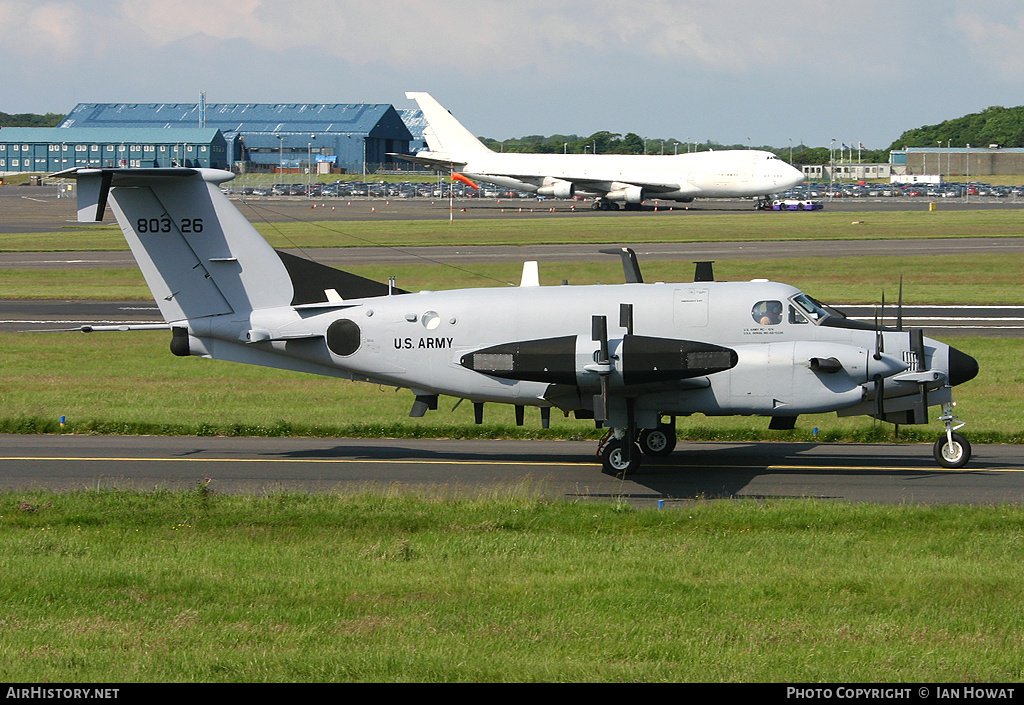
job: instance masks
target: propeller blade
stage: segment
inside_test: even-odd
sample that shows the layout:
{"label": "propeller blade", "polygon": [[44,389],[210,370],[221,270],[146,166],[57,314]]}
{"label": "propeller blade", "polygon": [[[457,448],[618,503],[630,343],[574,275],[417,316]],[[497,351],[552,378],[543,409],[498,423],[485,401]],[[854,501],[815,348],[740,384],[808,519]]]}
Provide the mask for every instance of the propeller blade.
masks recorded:
{"label": "propeller blade", "polygon": [[897,330],[903,330],[902,318],[903,298],[903,276],[901,273],[899,283],[899,292],[897,312],[897,324],[896,326]]}
{"label": "propeller blade", "polygon": [[874,359],[879,360],[881,359],[882,345],[882,336],[881,327],[879,321],[879,312],[877,306],[875,309],[875,344]]}
{"label": "propeller blade", "polygon": [[622,457],[623,461],[628,464],[632,461],[634,453],[637,451],[636,440],[637,435],[635,419],[635,399],[630,397],[626,399],[627,419],[627,423],[623,433],[621,449]]}
{"label": "propeller blade", "polygon": [[919,372],[928,370],[925,357],[924,334],[923,329],[917,329],[912,329],[909,334],[910,336],[911,348],[915,357],[915,370]]}
{"label": "propeller blade", "polygon": [[876,414],[879,418],[884,417],[884,378],[879,374],[874,377],[876,409]]}
{"label": "propeller blade", "polygon": [[[607,317],[595,314],[592,318],[592,340],[600,343],[600,347],[598,364],[606,365],[610,364],[607,328]],[[608,374],[600,374],[600,380],[601,392],[599,397],[595,396],[595,419],[601,421],[608,419]]]}
{"label": "propeller blade", "polygon": [[592,340],[600,343],[600,357],[597,364],[609,364],[609,352],[607,328],[607,318],[604,316],[594,315],[592,318]]}

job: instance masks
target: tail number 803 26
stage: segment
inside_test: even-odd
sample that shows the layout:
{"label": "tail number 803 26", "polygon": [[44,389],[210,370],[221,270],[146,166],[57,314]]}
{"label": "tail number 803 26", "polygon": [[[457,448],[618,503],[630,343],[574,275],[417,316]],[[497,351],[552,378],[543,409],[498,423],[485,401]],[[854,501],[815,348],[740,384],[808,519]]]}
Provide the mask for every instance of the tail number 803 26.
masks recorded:
{"label": "tail number 803 26", "polygon": [[[141,218],[136,221],[136,231],[139,233],[169,233],[172,229],[172,222],[170,218],[165,217],[161,218]],[[197,218],[191,219],[187,218],[182,218],[179,224],[180,232],[184,234],[189,233],[203,233],[203,218]]]}

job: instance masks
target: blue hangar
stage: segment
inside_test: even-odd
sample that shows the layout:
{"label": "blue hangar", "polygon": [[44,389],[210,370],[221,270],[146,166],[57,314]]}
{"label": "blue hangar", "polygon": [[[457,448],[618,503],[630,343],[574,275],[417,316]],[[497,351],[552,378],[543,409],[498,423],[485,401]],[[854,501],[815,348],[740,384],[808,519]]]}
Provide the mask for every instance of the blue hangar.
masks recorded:
{"label": "blue hangar", "polygon": [[97,128],[68,129],[36,127],[7,127],[0,129],[0,173],[6,174],[30,172],[50,173],[74,167],[120,167],[143,168],[179,166],[221,168],[228,168],[227,145],[220,131],[213,128],[182,128],[168,129],[128,128],[119,129]]}
{"label": "blue hangar", "polygon": [[227,160],[231,168],[240,171],[299,171],[315,165],[318,170],[354,173],[376,171],[390,166],[389,153],[408,153],[413,136],[397,110],[391,104],[211,103],[79,103],[56,129],[113,128],[123,129],[136,128],[203,128],[220,130],[227,145]]}

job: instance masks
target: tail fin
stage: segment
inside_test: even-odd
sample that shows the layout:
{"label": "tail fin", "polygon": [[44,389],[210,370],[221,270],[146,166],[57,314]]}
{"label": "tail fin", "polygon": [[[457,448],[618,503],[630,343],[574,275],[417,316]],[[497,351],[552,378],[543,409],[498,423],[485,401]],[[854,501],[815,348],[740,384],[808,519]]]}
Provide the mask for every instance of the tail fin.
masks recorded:
{"label": "tail fin", "polygon": [[245,316],[255,310],[401,293],[381,284],[274,250],[219,189],[219,184],[234,177],[230,172],[208,169],[98,169],[76,168],[54,175],[78,180],[79,219],[91,222],[101,220],[108,199],[120,226],[166,321],[173,322],[226,314]]}
{"label": "tail fin", "polygon": [[102,206],[108,198],[119,224],[164,317],[169,322],[230,313],[244,314],[253,310],[289,304],[293,293],[288,273],[279,256],[220,191],[217,185],[234,177],[230,172],[206,169],[78,169],[58,174],[79,180],[79,217],[102,219]]}
{"label": "tail fin", "polygon": [[406,92],[406,98],[415,100],[426,118],[428,126],[423,133],[431,152],[448,153],[457,159],[476,153],[492,152],[456,119],[453,115],[436,101],[430,94],[423,92]]}

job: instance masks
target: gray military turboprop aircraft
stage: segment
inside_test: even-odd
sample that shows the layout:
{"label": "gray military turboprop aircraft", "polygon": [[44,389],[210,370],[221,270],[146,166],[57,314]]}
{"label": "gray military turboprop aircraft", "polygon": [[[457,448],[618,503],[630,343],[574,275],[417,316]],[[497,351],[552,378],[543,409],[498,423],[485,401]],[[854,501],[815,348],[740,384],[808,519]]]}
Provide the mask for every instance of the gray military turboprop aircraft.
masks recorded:
{"label": "gray military turboprop aircraft", "polygon": [[220,170],[74,168],[54,175],[78,180],[79,221],[101,221],[108,200],[171,332],[171,352],[299,371],[412,389],[412,417],[436,408],[439,394],[473,401],[480,423],[484,402],[513,404],[521,423],[524,406],[538,406],[546,426],[552,408],[597,422],[612,431],[599,448],[604,473],[621,474],[638,468],[642,454],[665,455],[675,448],[675,417],[693,414],[768,416],[773,428],[792,428],[799,414],[837,411],[841,415],[866,415],[897,424],[927,424],[929,406],[942,406],[945,429],[935,444],[934,456],[943,467],[962,467],[971,450],[953,413],[952,387],[973,378],[979,370],[975,359],[916,330],[885,329],[852,321],[792,286],[768,281],[716,282],[704,263],[691,283],[644,283],[632,250],[620,248],[627,282],[621,285],[541,286],[525,267],[522,286],[411,293],[272,249],[218,188],[233,175]]}

